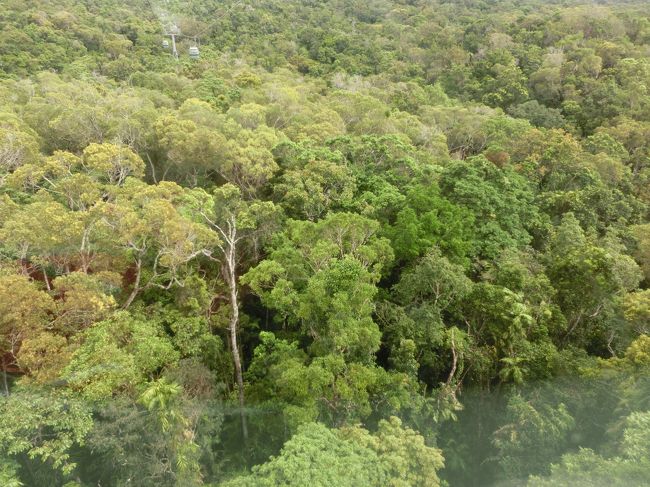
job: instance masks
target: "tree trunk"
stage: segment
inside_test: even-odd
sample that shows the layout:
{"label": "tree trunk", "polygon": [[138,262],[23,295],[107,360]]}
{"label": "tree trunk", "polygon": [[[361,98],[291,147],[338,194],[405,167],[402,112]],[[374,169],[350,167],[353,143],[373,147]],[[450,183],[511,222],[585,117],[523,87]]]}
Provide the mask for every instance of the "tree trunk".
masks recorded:
{"label": "tree trunk", "polygon": [[136,275],[135,280],[133,285],[133,289],[123,306],[123,309],[127,309],[132,303],[140,290],[141,270],[142,264],[141,259],[138,259],[136,263]]}
{"label": "tree trunk", "polygon": [[3,382],[4,390],[4,394],[7,398],[9,395],[9,391],[8,382],[7,378],[6,365],[3,360],[2,366]]}
{"label": "tree trunk", "polygon": [[42,270],[43,277],[48,291],[51,291],[51,287],[50,284],[45,267],[43,267]]}
{"label": "tree trunk", "polygon": [[229,329],[230,333],[230,343],[232,352],[238,390],[238,395],[242,428],[242,434],[245,442],[248,438],[248,433],[246,417],[244,408],[245,402],[244,395],[243,374],[241,360],[238,345],[237,336],[239,321],[238,296],[236,274],[235,244],[233,241],[229,246],[227,254],[226,270],[229,289],[231,312],[231,317]]}

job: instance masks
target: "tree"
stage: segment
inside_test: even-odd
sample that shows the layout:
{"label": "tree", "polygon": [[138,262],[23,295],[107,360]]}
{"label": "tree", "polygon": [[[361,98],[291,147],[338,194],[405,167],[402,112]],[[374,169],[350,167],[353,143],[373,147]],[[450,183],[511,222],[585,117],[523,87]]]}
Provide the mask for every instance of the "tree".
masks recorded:
{"label": "tree", "polygon": [[632,226],[631,229],[633,234],[636,239],[636,248],[634,252],[634,256],[642,269],[646,280],[650,280],[650,224],[643,224],[645,225]]}
{"label": "tree", "polygon": [[[244,393],[243,370],[238,339],[240,321],[239,310],[239,267],[245,254],[245,245],[252,249],[254,254],[258,251],[258,247],[264,234],[267,233],[277,211],[272,203],[259,201],[248,202],[243,199],[240,189],[230,183],[215,189],[212,196],[201,190],[197,190],[190,195],[193,209],[214,234],[219,257],[213,258],[221,264],[221,273],[226,283],[230,310],[230,318],[228,327],[231,351],[235,368],[243,436],[247,439],[248,433],[244,408]],[[208,252],[203,253],[211,257]]]}
{"label": "tree", "polygon": [[622,306],[625,318],[629,323],[633,325],[635,333],[643,334],[647,335],[650,331],[650,290],[647,289],[629,293],[624,296]]}
{"label": "tree", "polygon": [[454,399],[455,390],[461,385],[466,356],[469,348],[468,335],[449,323],[445,323],[450,315],[454,315],[471,292],[472,282],[464,275],[462,266],[450,262],[434,247],[424,256],[415,262],[411,267],[404,270],[399,281],[393,288],[392,297],[395,303],[383,303],[377,307],[377,315],[383,334],[383,339],[390,351],[390,360],[397,370],[402,370],[405,364],[414,362],[414,375],[428,385],[435,387],[445,384]]}
{"label": "tree", "polygon": [[565,127],[567,122],[563,117],[560,110],[552,108],[548,108],[540,103],[536,100],[531,100],[522,104],[509,107],[507,112],[514,117],[519,118],[523,118],[529,120],[534,126],[546,128],[561,128]]}
{"label": "tree", "polygon": [[152,377],[156,376],[163,368],[176,364],[179,359],[179,353],[174,348],[171,340],[160,324],[137,315],[133,316],[126,311],[120,311],[104,321],[98,322],[82,334],[83,343],[73,353],[70,362],[62,372],[61,376],[71,390],[76,391],[78,395],[92,402],[101,402],[122,394],[133,395]]}
{"label": "tree", "polygon": [[521,70],[513,59],[504,64],[497,62],[489,67],[488,73],[481,81],[481,101],[490,106],[496,106],[504,108],[510,105],[525,101],[528,96],[528,92],[525,82],[525,78]]}
{"label": "tree", "polygon": [[[52,266],[57,272],[64,272],[73,266],[80,255],[84,256],[85,224],[85,214],[69,211],[65,206],[44,195],[41,201],[36,201],[30,204],[22,205],[4,224],[0,230],[0,236],[4,253],[21,262],[23,274],[28,274],[29,263],[33,262],[45,274],[45,267]],[[50,282],[46,280],[46,285]]]}
{"label": "tree", "polygon": [[373,298],[377,290],[376,285],[383,271],[391,263],[392,253],[387,239],[376,236],[379,226],[377,222],[353,213],[332,213],[319,222],[291,221],[268,257],[245,275],[243,282],[262,298],[263,303],[278,312],[280,318],[300,327],[300,331],[312,340],[311,353],[316,356],[339,352],[352,360],[368,363],[379,346],[380,333],[372,318]]}
{"label": "tree", "polygon": [[282,206],[291,218],[304,219],[315,221],[325,216],[327,212],[348,209],[352,206],[356,187],[355,179],[347,167],[329,161],[313,160],[306,163],[303,167],[289,170],[282,175],[279,182],[273,186],[276,201]]}
{"label": "tree", "polygon": [[439,194],[439,189],[435,186],[429,186],[419,185],[409,190],[406,196],[405,207],[397,213],[394,225],[387,231],[397,258],[405,263],[423,255],[433,247],[438,247],[451,259],[456,262],[465,262],[467,258],[472,255],[474,244],[473,225],[474,217],[471,212],[450,202]]}
{"label": "tree", "polygon": [[[567,318],[568,326],[564,339],[586,340],[595,330],[596,325],[602,317],[610,314],[615,306],[614,297],[635,289],[641,280],[641,271],[631,257],[624,254],[615,238],[613,243],[601,245],[586,236],[572,213],[566,213],[551,243],[548,266],[548,275],[558,291],[557,302]],[[611,329],[607,332],[615,334]],[[575,332],[578,336],[572,337]]]}
{"label": "tree", "polygon": [[0,113],[0,185],[6,176],[20,167],[25,164],[30,164],[36,162],[39,156],[38,138],[35,133],[14,115],[7,113]]}
{"label": "tree", "polygon": [[410,428],[402,426],[402,421],[394,415],[387,420],[381,420],[375,433],[371,435],[360,426],[342,429],[342,436],[360,445],[368,447],[377,453],[380,465],[379,469],[386,477],[384,485],[395,487],[420,486],[440,486],[441,482],[436,472],[444,466],[444,461],[441,450],[426,445],[423,437],[415,431]]}
{"label": "tree", "polygon": [[247,374],[251,381],[250,396],[265,405],[280,407],[286,426],[293,430],[301,424],[318,420],[337,425],[354,424],[367,418],[372,414],[395,413],[409,404],[414,392],[411,380],[402,373],[389,372],[375,365],[356,362],[346,362],[342,356],[332,353],[311,359],[297,347],[297,343],[276,338],[273,333],[263,332],[260,336],[261,344],[254,350],[254,357]]}
{"label": "tree", "polygon": [[26,340],[34,337],[45,331],[49,325],[55,304],[52,299],[47,293],[40,290],[27,277],[16,275],[0,275],[0,351],[2,355],[3,391],[5,396],[9,396],[9,389],[6,372],[9,365],[17,360],[21,344]]}
{"label": "tree", "polygon": [[299,428],[298,432],[286,443],[280,455],[272,458],[266,463],[254,468],[251,475],[237,478],[227,483],[228,486],[276,485],[353,486],[359,485],[376,486],[386,485],[394,487],[411,486],[437,486],[442,485],[436,471],[443,467],[443,460],[440,450],[426,446],[422,437],[409,428],[403,428],[400,420],[392,416],[389,421],[381,420],[377,433],[373,434],[358,426],[332,430],[319,423],[308,423]]}
{"label": "tree", "polygon": [[[190,119],[181,119],[169,113],[158,118],[153,126],[156,139],[156,149],[159,155],[157,167],[154,166],[154,181],[164,181],[170,178],[180,182],[188,182],[191,186],[195,186],[203,182],[217,171],[225,156],[226,141],[223,135],[211,128],[198,124]],[[207,140],[208,146],[204,145]]]}
{"label": "tree", "polygon": [[228,142],[226,157],[217,170],[224,180],[237,186],[242,192],[250,198],[255,197],[256,193],[268,182],[279,169],[270,150],[280,141],[275,131],[265,126],[252,130],[246,129],[239,131],[234,139]]}
{"label": "tree", "polygon": [[339,437],[336,433],[320,423],[309,423],[302,426],[292,438],[286,442],[280,455],[255,468],[250,476],[239,477],[225,484],[233,487],[286,485],[291,486],[311,485],[318,486],[338,485],[343,486],[366,485],[381,485],[381,474],[376,468],[378,463],[377,454],[370,449],[355,444]]}
{"label": "tree", "polygon": [[[182,205],[183,191],[177,184],[166,182],[151,186],[137,180],[131,180],[121,188],[114,189],[113,199],[101,207],[101,224],[107,232],[113,232],[115,239],[110,245],[115,249],[126,254],[128,259],[133,263],[135,274],[131,292],[123,303],[123,308],[128,308],[143,289],[154,286],[167,289],[176,284],[181,284],[183,267],[191,260],[200,255],[204,255],[212,243],[212,236],[199,224],[183,214]],[[149,272],[145,267],[148,263]]]}
{"label": "tree", "polygon": [[67,473],[72,472],[76,466],[71,457],[71,450],[74,445],[81,445],[92,426],[91,411],[83,400],[51,391],[34,389],[27,391],[22,391],[0,400],[0,449],[7,455],[14,455],[25,452],[30,459],[38,457],[43,461],[50,462],[53,467]]}
{"label": "tree", "polygon": [[564,404],[551,405],[547,404],[536,404],[530,399],[514,394],[508,400],[506,415],[508,422],[497,429],[493,434],[493,441],[498,451],[498,461],[507,479],[524,478],[527,473],[536,473],[544,470],[565,446],[568,440],[568,436],[574,425],[574,420]]}
{"label": "tree", "polygon": [[161,379],[148,385],[144,392],[140,395],[139,400],[145,407],[149,411],[156,416],[163,433],[169,435],[177,471],[176,480],[176,485],[183,486],[194,486],[203,484],[198,461],[199,446],[194,441],[194,432],[189,420],[180,409],[177,398],[181,392],[181,386]]}
{"label": "tree", "polygon": [[11,460],[7,460],[3,459],[0,465],[0,482],[7,487],[22,487],[25,485],[20,481],[20,477],[18,473],[18,466],[15,462]]}
{"label": "tree", "polygon": [[650,465],[647,454],[650,443],[648,436],[648,424],[650,417],[647,413],[636,412],[625,419],[626,427],[624,431],[622,440],[619,445],[620,455],[609,458],[603,457],[588,449],[581,449],[578,453],[568,454],[562,457],[562,462],[551,466],[551,475],[547,477],[532,477],[527,485],[534,487],[542,487],[554,485],[567,486],[571,485],[584,486],[590,485],[639,486],[647,484],[647,477],[650,472]]}
{"label": "tree", "polygon": [[482,155],[461,161],[453,161],[446,166],[441,176],[440,187],[442,195],[458,206],[464,207],[474,214],[476,222],[476,240],[480,242],[479,257],[493,258],[506,248],[518,248],[531,242],[531,234],[536,227],[543,227],[543,221],[533,203],[534,194],[529,182],[508,168],[500,169]]}

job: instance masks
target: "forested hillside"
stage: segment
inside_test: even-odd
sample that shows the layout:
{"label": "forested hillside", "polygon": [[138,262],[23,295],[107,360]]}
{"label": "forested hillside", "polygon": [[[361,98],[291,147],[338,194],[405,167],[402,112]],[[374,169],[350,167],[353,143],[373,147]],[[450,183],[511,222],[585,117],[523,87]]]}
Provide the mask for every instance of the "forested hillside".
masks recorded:
{"label": "forested hillside", "polygon": [[431,0],[2,0],[0,10],[0,485],[8,487],[385,486],[648,486],[650,480],[650,3],[638,2]]}

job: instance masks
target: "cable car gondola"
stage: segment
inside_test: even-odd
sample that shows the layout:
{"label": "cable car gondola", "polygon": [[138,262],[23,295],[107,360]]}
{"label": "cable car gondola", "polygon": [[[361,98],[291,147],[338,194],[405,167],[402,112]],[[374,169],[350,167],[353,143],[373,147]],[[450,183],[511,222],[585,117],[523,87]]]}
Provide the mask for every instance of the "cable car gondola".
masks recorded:
{"label": "cable car gondola", "polygon": [[199,57],[199,48],[196,46],[190,46],[189,49],[189,56],[194,59],[198,59]]}

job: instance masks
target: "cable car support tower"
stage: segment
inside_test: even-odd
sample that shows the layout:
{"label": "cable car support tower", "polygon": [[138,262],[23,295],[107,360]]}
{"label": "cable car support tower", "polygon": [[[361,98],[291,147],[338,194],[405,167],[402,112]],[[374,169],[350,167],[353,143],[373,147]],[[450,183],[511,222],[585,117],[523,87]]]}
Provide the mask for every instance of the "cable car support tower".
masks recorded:
{"label": "cable car support tower", "polygon": [[180,30],[175,23],[173,24],[164,35],[171,37],[172,50],[172,54],[177,62],[179,58],[176,42],[176,37],[180,34]]}

